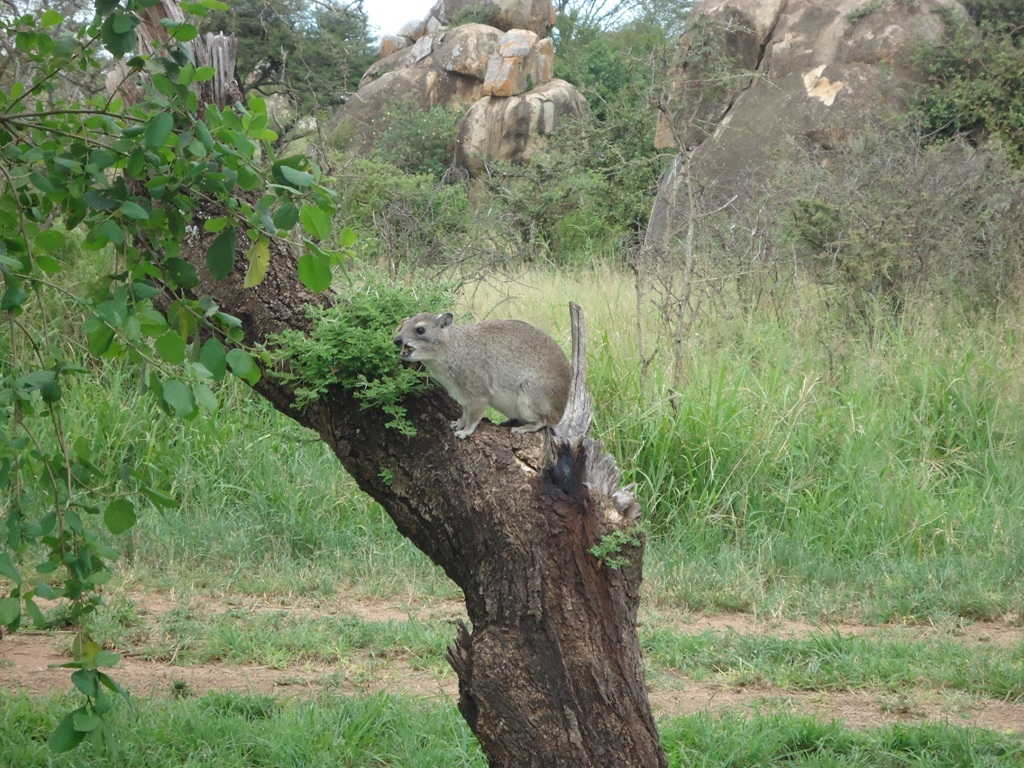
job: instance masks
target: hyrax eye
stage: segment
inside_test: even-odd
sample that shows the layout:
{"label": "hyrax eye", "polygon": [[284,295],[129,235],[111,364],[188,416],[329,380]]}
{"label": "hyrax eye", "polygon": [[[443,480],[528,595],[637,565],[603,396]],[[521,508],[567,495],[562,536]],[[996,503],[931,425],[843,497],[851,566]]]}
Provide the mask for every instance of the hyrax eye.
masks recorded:
{"label": "hyrax eye", "polygon": [[423,335],[426,331],[425,327],[421,326],[419,326],[415,328],[415,333],[418,335]]}

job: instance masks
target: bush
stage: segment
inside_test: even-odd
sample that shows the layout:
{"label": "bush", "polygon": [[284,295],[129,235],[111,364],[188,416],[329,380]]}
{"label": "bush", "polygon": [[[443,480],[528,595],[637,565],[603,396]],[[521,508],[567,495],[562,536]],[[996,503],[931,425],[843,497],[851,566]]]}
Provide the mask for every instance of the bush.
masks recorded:
{"label": "bush", "polygon": [[452,164],[458,128],[465,111],[439,107],[420,111],[412,110],[406,105],[401,106],[395,105],[388,109],[385,127],[374,136],[373,157],[383,163],[388,163],[408,173],[429,175],[439,180],[444,176]]}
{"label": "bush", "polygon": [[922,146],[915,136],[897,132],[889,134],[869,134],[825,165],[808,163],[789,183],[796,182],[788,204],[788,222],[781,220],[782,234],[793,242],[813,277],[821,284],[842,288],[851,313],[864,317],[878,306],[899,315],[907,301],[936,297],[961,302],[968,310],[995,307],[1002,299],[1017,298],[1015,286],[1024,252],[1024,172],[1013,167],[1006,153],[980,150],[958,140],[942,145]]}
{"label": "bush", "polygon": [[339,197],[339,207],[346,224],[357,232],[357,252],[364,258],[408,265],[446,263],[452,255],[460,252],[469,236],[472,222],[468,195],[464,186],[443,184],[430,174],[405,173],[393,164],[365,158],[351,158],[334,174],[334,185]]}
{"label": "bush", "polygon": [[949,17],[950,32],[940,44],[920,46],[914,57],[914,64],[926,80],[912,107],[912,113],[920,120],[924,133],[932,140],[945,140],[955,137],[965,137],[975,145],[995,138],[1007,147],[1016,165],[1024,164],[1024,40],[1019,23],[1024,3],[1007,1],[1002,3],[973,3],[973,10],[980,23],[976,25]]}

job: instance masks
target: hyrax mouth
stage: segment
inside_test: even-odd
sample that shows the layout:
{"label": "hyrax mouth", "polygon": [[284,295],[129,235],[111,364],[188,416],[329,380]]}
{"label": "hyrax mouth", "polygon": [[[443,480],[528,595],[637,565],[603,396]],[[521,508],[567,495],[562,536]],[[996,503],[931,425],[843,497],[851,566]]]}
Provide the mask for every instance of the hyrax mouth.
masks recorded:
{"label": "hyrax mouth", "polygon": [[408,358],[412,354],[414,350],[412,346],[406,344],[402,346],[401,354],[400,352],[402,358]]}

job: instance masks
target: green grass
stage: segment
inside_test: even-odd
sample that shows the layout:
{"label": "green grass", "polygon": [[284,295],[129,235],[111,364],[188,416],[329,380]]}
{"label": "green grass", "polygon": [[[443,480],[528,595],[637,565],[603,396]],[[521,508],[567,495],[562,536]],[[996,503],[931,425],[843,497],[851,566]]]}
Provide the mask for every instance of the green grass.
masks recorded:
{"label": "green grass", "polygon": [[[777,638],[767,633],[745,634],[734,631],[690,631],[674,628],[669,617],[645,610],[641,626],[641,641],[648,671],[654,677],[683,674],[688,679],[731,685],[763,685],[792,690],[855,690],[912,695],[921,690],[944,690],[1000,700],[1024,700],[1024,647],[970,643],[943,633],[927,636],[908,628],[875,628],[856,635],[823,628],[802,637]],[[321,615],[305,610],[252,609],[247,606],[213,611],[185,598],[179,605],[148,621],[132,607],[119,600],[91,626],[93,638],[107,647],[137,658],[187,665],[218,663],[292,669],[309,665],[338,666],[353,663],[384,676],[399,662],[404,668],[428,671],[440,677],[451,674],[443,656],[455,633],[450,622],[440,619],[369,620],[350,615]]]}
{"label": "green grass", "polygon": [[412,590],[445,598],[456,594],[442,572],[397,533],[386,514],[355,487],[333,455],[313,433],[299,427],[234,381],[221,389],[222,404],[216,415],[185,422],[168,417],[155,407],[148,396],[139,394],[129,372],[113,365],[95,377],[76,379],[73,394],[80,406],[70,410],[68,421],[72,439],[87,438],[102,462],[139,471],[151,485],[177,497],[181,507],[168,511],[144,510],[124,546],[123,577],[157,588],[328,596],[357,583],[367,595],[392,595]]}
{"label": "green grass", "polygon": [[959,768],[965,766],[1013,766],[1024,758],[1024,747],[1014,738],[945,725],[895,726],[861,732],[846,729],[836,722],[826,723],[816,719],[787,714],[749,717],[736,714],[719,718],[703,715],[675,720],[661,726],[662,741],[671,766],[702,768],[725,766],[736,768],[779,765],[804,767],[925,768]]}
{"label": "green grass", "polygon": [[[836,331],[804,306],[804,319],[717,314],[684,341],[683,377],[676,390],[669,374],[671,352],[665,339],[645,373],[638,356],[630,280],[605,269],[565,275],[527,273],[504,290],[476,291],[473,304],[479,317],[500,306],[499,313],[525,317],[567,339],[565,297],[573,297],[588,314],[589,386],[595,398],[596,433],[619,459],[627,481],[636,482],[651,535],[646,574],[648,599],[656,604],[828,619],[843,617],[868,621],[987,620],[1024,615],[1024,409],[1024,386],[1016,317],[960,322],[930,307],[896,325],[880,323],[868,332]],[[647,345],[658,343],[647,315]]]}
{"label": "green grass", "polygon": [[[567,295],[582,303],[587,313],[597,434],[619,459],[627,481],[637,483],[650,531],[645,597],[656,605],[808,617],[814,620],[910,621],[987,620],[1024,615],[1024,432],[1024,389],[1014,320],[956,325],[937,316],[868,334],[826,337],[812,322],[800,326],[771,317],[720,318],[686,341],[683,379],[677,391],[671,385],[665,348],[643,374],[630,318],[630,282],[615,272],[603,270],[566,275],[537,272],[522,277],[501,292],[483,285],[471,293],[476,316],[511,314],[531,319],[568,343]],[[125,547],[122,578],[162,589],[328,596],[340,589],[369,596],[413,595],[458,598],[441,572],[398,534],[384,512],[356,489],[324,445],[234,383],[222,389],[222,407],[217,414],[185,423],[163,415],[138,391],[129,371],[117,366],[70,381],[68,422],[72,440],[83,436],[106,465],[128,467],[181,500],[178,510],[144,510]]]}
{"label": "green grass", "polygon": [[[364,698],[324,697],[305,700],[231,694],[209,694],[198,698],[137,700],[133,705],[120,704],[111,720],[125,754],[115,763],[120,766],[177,766],[221,768],[286,768],[397,766],[432,768],[485,765],[477,744],[453,705],[445,706],[386,696]],[[110,754],[96,753],[89,744],[63,756],[50,754],[46,741],[61,713],[72,706],[69,697],[31,698],[19,695],[0,697],[0,754],[8,758],[4,764],[24,768],[43,766],[86,768],[112,765]]]}
{"label": "green grass", "polygon": [[842,635],[837,632],[823,632],[798,639],[724,632],[704,632],[692,636],[656,626],[642,630],[641,637],[648,668],[656,674],[672,670],[695,680],[709,680],[731,685],[767,685],[792,690],[864,690],[911,693],[919,689],[947,689],[995,699],[1018,700],[1024,698],[1024,648],[1009,649],[997,646],[973,647],[947,639],[917,640],[884,636]]}
{"label": "green grass", "polygon": [[[765,317],[719,317],[685,341],[683,381],[673,388],[664,347],[645,370],[637,355],[629,281],[611,270],[566,275],[534,272],[503,292],[483,285],[470,295],[476,316],[514,315],[534,321],[568,345],[567,296],[586,310],[596,433],[614,454],[643,501],[649,534],[644,589],[643,647],[654,683],[684,679],[792,690],[860,690],[876,696],[961,695],[971,699],[1019,699],[1024,693],[1022,649],[968,645],[944,636],[921,638],[884,627],[857,636],[825,631],[795,638],[675,630],[667,617],[684,612],[729,610],[764,616],[903,625],[924,622],[949,630],[970,621],[1020,621],[1024,612],[1024,391],[1016,317],[958,325],[936,314],[862,335],[829,336],[812,323]],[[117,364],[68,380],[66,421],[71,438],[89,441],[97,464],[129,470],[180,500],[178,509],[141,509],[139,525],[115,543],[124,550],[108,611],[92,621],[91,634],[114,649],[181,664],[217,662],[287,668],[358,663],[367,675],[385,675],[391,666],[449,675],[442,658],[453,629],[441,620],[374,621],[307,610],[309,604],[396,598],[420,606],[460,597],[441,571],[399,535],[387,515],[357,489],[322,443],[233,382],[222,388],[220,411],[185,423],[166,416],[139,392],[129,369]],[[482,757],[452,707],[400,697],[341,699],[321,694],[303,701],[229,695],[139,700],[134,710],[118,709],[116,726],[131,765],[482,765]],[[661,724],[672,765],[930,766],[1011,765],[1022,758],[1019,740],[975,729],[929,726],[863,731],[784,714],[671,719]],[[70,702],[65,698],[0,697],[0,754],[26,766],[46,764],[45,737]],[[127,596],[154,590],[177,596],[181,604],[153,621],[145,620]],[[232,600],[249,595],[296,610],[232,610]],[[106,765],[86,749],[53,765]],[[229,609],[210,609],[208,595]]]}
{"label": "green grass", "polygon": [[[112,719],[124,753],[115,764],[129,768],[145,766],[316,768],[320,766],[436,768],[482,767],[486,764],[473,738],[453,706],[389,696],[354,698],[324,696],[312,699],[291,699],[233,694],[210,694],[198,698],[140,700],[117,708]],[[931,768],[969,766],[1013,766],[1024,760],[1024,746],[1014,737],[944,725],[898,726],[860,731],[806,717],[782,713],[763,716],[701,715],[671,719],[660,724],[663,744],[672,767],[734,768],[775,765],[830,768],[842,766],[873,768]],[[43,766],[87,768],[112,765],[110,755],[96,754],[88,744],[66,755],[52,755],[45,744],[49,733],[71,702],[65,697],[32,698],[14,694],[0,698],[0,752],[11,766],[34,768]]]}
{"label": "green grass", "polygon": [[448,671],[443,655],[454,634],[452,627],[443,621],[425,622],[412,617],[401,621],[372,621],[348,615],[324,616],[286,610],[252,610],[241,608],[212,612],[187,601],[157,617],[152,627],[143,627],[143,617],[123,610],[97,620],[90,629],[96,641],[139,658],[166,661],[186,665],[221,662],[231,665],[252,664],[274,668],[296,667],[305,664],[340,664],[363,652],[371,653],[385,664],[398,656],[415,668]]}

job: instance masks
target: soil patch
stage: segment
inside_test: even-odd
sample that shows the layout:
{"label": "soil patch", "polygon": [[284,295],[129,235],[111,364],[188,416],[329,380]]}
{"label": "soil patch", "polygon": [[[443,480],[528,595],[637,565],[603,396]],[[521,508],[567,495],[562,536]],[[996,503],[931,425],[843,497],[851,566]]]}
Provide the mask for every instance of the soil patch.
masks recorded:
{"label": "soil patch", "polygon": [[[658,718],[739,710],[757,713],[784,711],[837,720],[852,728],[876,727],[894,723],[941,721],[1004,732],[1024,733],[1024,701],[999,701],[934,690],[897,694],[881,691],[794,691],[762,686],[727,686],[694,681],[681,675],[659,672],[648,682],[652,705]],[[212,691],[298,696],[317,694],[368,695],[385,691],[450,701],[457,698],[457,681],[453,672],[421,669],[400,657],[388,657],[385,664],[371,652],[354,655],[341,665],[304,665],[285,669],[219,663],[184,665],[124,656],[113,676],[136,696],[199,695]],[[978,624],[946,629],[931,627],[873,627],[850,624],[823,627],[806,622],[761,621],[736,613],[668,619],[660,613],[646,617],[649,623],[670,623],[674,631],[723,631],[793,638],[831,630],[844,634],[907,633],[919,637],[942,637],[977,646],[993,643],[1011,648],[1024,644],[1024,630],[1012,625]],[[462,605],[453,601],[426,605],[363,601],[303,601],[284,603],[277,597],[202,597],[189,597],[185,602],[212,614],[229,611],[292,611],[306,615],[350,615],[369,621],[405,621],[411,617],[425,621],[452,621],[464,615]],[[68,670],[52,667],[70,661],[62,649],[71,646],[69,634],[29,632],[9,635],[0,644],[0,688],[42,694],[71,689]],[[152,621],[182,605],[181,597],[165,594],[136,594],[130,596],[145,618]]]}

